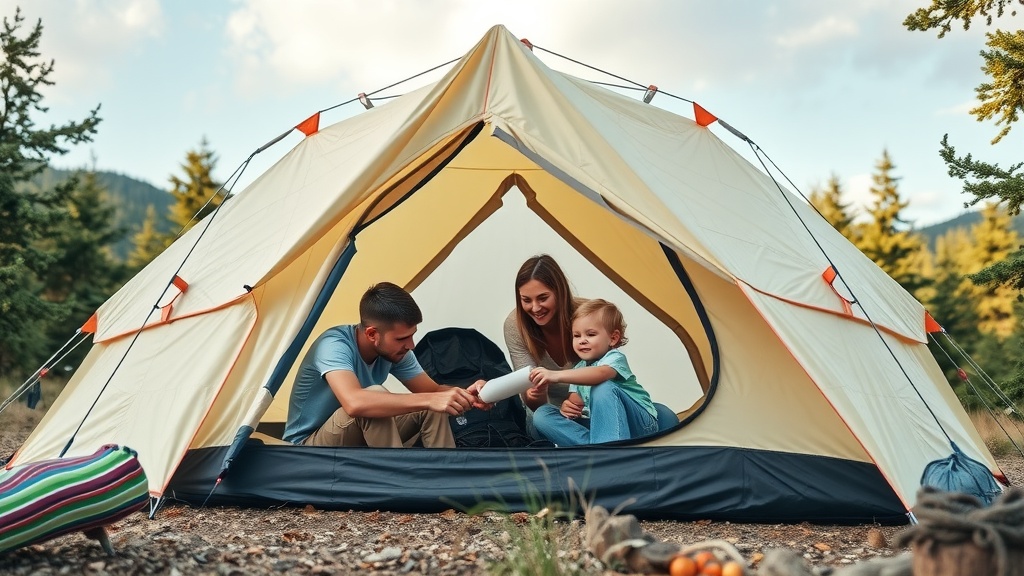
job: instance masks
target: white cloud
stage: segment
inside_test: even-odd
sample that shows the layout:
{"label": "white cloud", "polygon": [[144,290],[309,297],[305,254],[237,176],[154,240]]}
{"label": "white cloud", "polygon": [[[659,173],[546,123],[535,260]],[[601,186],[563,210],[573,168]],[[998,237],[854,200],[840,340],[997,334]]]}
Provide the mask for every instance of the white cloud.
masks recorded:
{"label": "white cloud", "polygon": [[[237,85],[242,93],[254,90],[271,90],[285,94],[311,86],[333,85],[368,92],[462,55],[494,24],[505,24],[511,29],[517,24],[545,20],[546,16],[559,11],[538,1],[509,4],[480,3],[469,0],[454,0],[442,2],[410,2],[384,1],[369,4],[320,0],[297,5],[267,0],[248,0],[234,9],[227,19],[228,55],[238,63]],[[549,25],[543,25],[532,29],[543,30]]]}
{"label": "white cloud", "polygon": [[861,173],[847,178],[843,184],[843,196],[842,201],[849,204],[851,213],[856,214],[855,220],[859,222],[863,221],[867,218],[866,213],[872,201],[872,195],[870,191],[873,184],[872,175],[869,173]]}
{"label": "white cloud", "polygon": [[979,103],[975,98],[958,104],[940,109],[936,111],[936,115],[941,116],[948,116],[965,117],[969,116],[969,111],[978,106]]}
{"label": "white cloud", "polygon": [[128,55],[137,52],[139,44],[149,38],[160,34],[163,28],[163,15],[159,0],[76,0],[72,2],[40,2],[26,3],[15,0],[0,0],[0,12],[11,21],[17,6],[22,5],[22,13],[25,18],[23,31],[31,28],[41,18],[43,29],[40,50],[44,58],[54,60],[55,66],[51,79],[57,85],[47,90],[47,98],[56,103],[72,101],[100,92],[114,78],[116,64]]}
{"label": "white cloud", "polygon": [[855,21],[834,16],[828,16],[810,24],[791,29],[785,34],[778,37],[776,41],[778,45],[787,48],[803,48],[824,43],[831,43],[844,38],[854,37],[858,35],[860,31]]}

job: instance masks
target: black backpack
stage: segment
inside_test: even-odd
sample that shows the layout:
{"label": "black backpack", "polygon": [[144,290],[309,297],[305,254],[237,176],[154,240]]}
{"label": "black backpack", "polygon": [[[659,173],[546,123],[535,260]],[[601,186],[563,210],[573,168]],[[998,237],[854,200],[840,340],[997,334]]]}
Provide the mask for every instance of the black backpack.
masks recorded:
{"label": "black backpack", "polygon": [[[500,348],[475,329],[450,327],[432,331],[423,336],[415,348],[416,357],[426,373],[439,383],[467,387],[479,379],[488,380],[510,373],[510,368]],[[497,402],[491,410],[485,411],[473,409],[464,414],[464,424],[455,416],[448,416],[457,447],[524,447],[538,444],[525,431],[526,410],[517,394],[510,398]]]}

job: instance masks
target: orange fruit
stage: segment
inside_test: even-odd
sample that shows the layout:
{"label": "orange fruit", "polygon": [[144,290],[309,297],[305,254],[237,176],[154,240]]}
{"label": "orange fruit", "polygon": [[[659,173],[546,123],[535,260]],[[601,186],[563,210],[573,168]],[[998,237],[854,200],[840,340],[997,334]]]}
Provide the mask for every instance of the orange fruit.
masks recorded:
{"label": "orange fruit", "polygon": [[670,562],[669,569],[670,576],[696,576],[697,572],[697,568],[696,563],[693,558],[685,555],[678,555]]}
{"label": "orange fruit", "polygon": [[719,562],[715,561],[708,561],[703,567],[699,574],[702,576],[723,576],[723,571],[722,566]]}
{"label": "orange fruit", "polygon": [[745,572],[744,567],[739,563],[735,561],[729,561],[723,564],[722,569],[721,576],[744,576]]}
{"label": "orange fruit", "polygon": [[705,567],[709,562],[713,562],[717,560],[714,554],[711,551],[703,550],[694,555],[693,559],[695,559],[697,571],[702,573]]}

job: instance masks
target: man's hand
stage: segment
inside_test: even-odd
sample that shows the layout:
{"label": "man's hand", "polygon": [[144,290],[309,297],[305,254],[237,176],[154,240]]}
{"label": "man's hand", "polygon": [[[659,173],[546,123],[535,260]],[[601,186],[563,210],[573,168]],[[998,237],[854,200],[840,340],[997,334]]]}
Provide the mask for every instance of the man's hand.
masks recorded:
{"label": "man's hand", "polygon": [[579,394],[571,393],[567,399],[562,404],[560,408],[560,413],[567,418],[572,419],[576,419],[582,416],[584,405],[582,398]]}
{"label": "man's hand", "polygon": [[482,401],[479,397],[480,391],[486,382],[485,380],[478,380],[468,387],[467,387],[466,391],[473,395],[473,400],[472,407],[482,410],[490,410],[495,404]]}
{"label": "man's hand", "polygon": [[429,393],[431,397],[429,404],[429,410],[436,412],[446,413],[450,415],[457,415],[462,414],[471,408],[477,398],[467,390],[457,387],[448,387],[437,392]]}

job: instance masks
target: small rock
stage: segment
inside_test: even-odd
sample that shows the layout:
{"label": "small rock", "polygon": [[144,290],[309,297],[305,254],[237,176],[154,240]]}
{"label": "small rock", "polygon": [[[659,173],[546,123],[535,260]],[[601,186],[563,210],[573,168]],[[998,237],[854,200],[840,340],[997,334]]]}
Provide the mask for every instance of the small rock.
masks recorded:
{"label": "small rock", "polygon": [[877,548],[887,548],[888,544],[884,534],[878,528],[871,528],[867,534],[867,542],[870,547]]}
{"label": "small rock", "polygon": [[831,551],[831,546],[825,543],[821,542],[814,544],[814,548],[815,548],[820,551],[825,552]]}
{"label": "small rock", "polygon": [[294,560],[283,559],[276,561],[273,565],[273,569],[278,572],[286,572],[295,567],[298,563]]}
{"label": "small rock", "polygon": [[370,564],[377,562],[385,562],[399,559],[402,555],[402,549],[398,547],[386,547],[378,553],[368,555],[362,558],[363,562]]}

